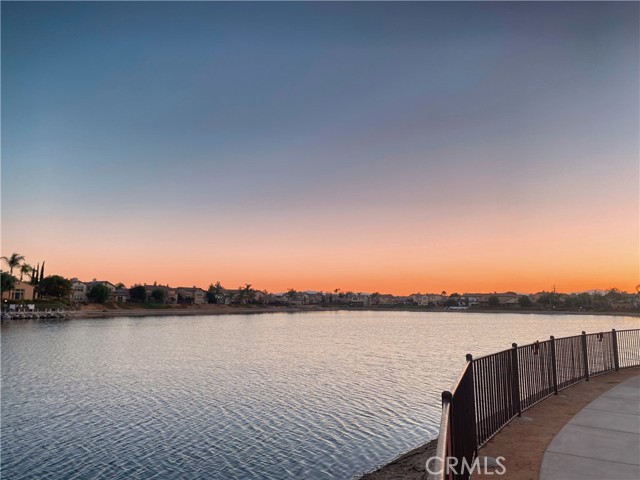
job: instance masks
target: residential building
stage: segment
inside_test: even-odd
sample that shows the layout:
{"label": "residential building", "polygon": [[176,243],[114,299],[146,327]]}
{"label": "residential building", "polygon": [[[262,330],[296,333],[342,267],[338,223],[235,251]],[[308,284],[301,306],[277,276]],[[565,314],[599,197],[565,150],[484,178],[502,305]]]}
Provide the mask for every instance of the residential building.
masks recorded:
{"label": "residential building", "polygon": [[206,291],[200,288],[193,286],[195,287],[177,287],[176,291],[177,293],[177,303],[188,304],[207,304]]}
{"label": "residential building", "polygon": [[16,281],[12,290],[4,291],[2,293],[2,300],[10,300],[14,301],[33,300],[34,298],[34,286],[24,282]]}

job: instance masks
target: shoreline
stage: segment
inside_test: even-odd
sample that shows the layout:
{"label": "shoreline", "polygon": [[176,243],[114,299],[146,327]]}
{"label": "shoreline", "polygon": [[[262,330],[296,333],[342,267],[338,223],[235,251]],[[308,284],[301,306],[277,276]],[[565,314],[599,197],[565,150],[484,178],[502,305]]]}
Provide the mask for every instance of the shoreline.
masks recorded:
{"label": "shoreline", "polygon": [[409,480],[413,478],[420,479],[426,478],[426,460],[436,455],[437,443],[437,437],[419,446],[399,455],[387,463],[377,466],[374,470],[352,477],[353,480],[391,480],[404,479]]}
{"label": "shoreline", "polygon": [[350,311],[410,312],[425,313],[463,313],[508,314],[577,315],[619,316],[624,317],[640,318],[640,312],[614,311],[561,311],[539,310],[501,309],[484,309],[450,310],[439,308],[402,308],[333,306],[331,307],[315,305],[291,306],[236,306],[209,304],[203,305],[186,305],[161,308],[143,308],[100,307],[94,306],[67,311],[67,318],[72,319],[89,318],[87,319],[131,317],[176,316],[235,315],[277,313],[296,313],[317,312]]}

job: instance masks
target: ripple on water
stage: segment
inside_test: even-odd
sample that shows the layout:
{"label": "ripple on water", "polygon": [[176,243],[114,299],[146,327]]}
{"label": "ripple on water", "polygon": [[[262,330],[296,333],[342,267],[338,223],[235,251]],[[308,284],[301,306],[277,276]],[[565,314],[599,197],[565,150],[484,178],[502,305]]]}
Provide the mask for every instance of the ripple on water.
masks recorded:
{"label": "ripple on water", "polygon": [[466,352],[478,355],[507,348],[511,343],[613,328],[637,328],[637,319],[614,317],[571,317],[445,314],[398,312],[334,312],[315,314],[84,320],[52,324],[18,323],[2,325],[2,478],[20,479],[157,478],[271,479],[302,478],[347,478],[371,468],[436,435],[440,412],[440,390],[447,389],[461,368]]}

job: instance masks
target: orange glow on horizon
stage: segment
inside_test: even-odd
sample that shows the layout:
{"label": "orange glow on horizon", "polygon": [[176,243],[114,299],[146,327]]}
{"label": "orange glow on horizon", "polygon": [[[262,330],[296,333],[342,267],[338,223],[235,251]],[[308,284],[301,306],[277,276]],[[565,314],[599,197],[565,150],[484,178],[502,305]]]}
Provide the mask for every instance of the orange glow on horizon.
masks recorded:
{"label": "orange glow on horizon", "polygon": [[640,262],[638,224],[627,219],[637,217],[637,204],[608,211],[576,210],[569,217],[565,213],[496,211],[489,210],[471,215],[454,211],[436,214],[419,221],[396,214],[393,222],[380,221],[390,213],[377,210],[360,212],[360,217],[302,215],[295,225],[270,217],[244,215],[241,219],[225,218],[210,223],[183,217],[171,223],[151,221],[144,223],[125,218],[106,219],[83,228],[75,222],[43,217],[34,219],[47,235],[21,236],[5,227],[3,239],[3,255],[19,251],[31,265],[46,260],[46,273],[88,280],[95,278],[128,285],[155,282],[177,286],[197,286],[205,288],[219,280],[227,289],[250,283],[254,288],[277,292],[293,288],[299,290],[378,292],[404,295],[419,292],[489,292],[512,291],[530,293],[556,288],[563,292],[616,288],[632,292],[640,281],[639,266]]}

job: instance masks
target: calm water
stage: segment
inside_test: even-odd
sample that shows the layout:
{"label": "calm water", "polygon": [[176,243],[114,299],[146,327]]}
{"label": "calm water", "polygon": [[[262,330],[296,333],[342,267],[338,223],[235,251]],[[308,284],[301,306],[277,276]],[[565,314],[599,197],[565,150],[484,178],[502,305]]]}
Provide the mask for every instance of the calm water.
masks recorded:
{"label": "calm water", "polygon": [[465,352],[478,355],[508,348],[512,342],[527,343],[537,339],[611,329],[638,328],[639,320],[626,317],[390,312],[333,312],[236,316],[137,318],[71,321],[59,323],[11,323],[2,325],[2,395],[1,399],[2,477],[9,479],[169,478],[346,479],[367,470],[437,435],[441,390],[448,388],[463,365]]}

